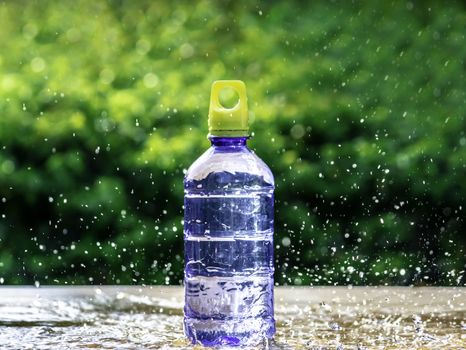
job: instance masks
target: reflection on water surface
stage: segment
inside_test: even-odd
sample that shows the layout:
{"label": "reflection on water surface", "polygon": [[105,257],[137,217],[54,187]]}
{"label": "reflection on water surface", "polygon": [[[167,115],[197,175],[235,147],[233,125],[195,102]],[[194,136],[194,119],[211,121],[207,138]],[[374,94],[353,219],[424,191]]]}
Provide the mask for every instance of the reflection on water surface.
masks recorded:
{"label": "reflection on water surface", "polygon": [[[269,345],[268,349],[329,349],[420,348],[466,348],[466,288],[405,288],[401,287],[381,288],[366,287],[350,288],[343,287],[287,288],[276,288],[276,316],[278,328],[274,343]],[[193,349],[184,338],[182,328],[182,313],[183,291],[180,287],[43,287],[39,288],[7,287],[0,288],[0,348],[61,349],[65,348],[96,349]]]}

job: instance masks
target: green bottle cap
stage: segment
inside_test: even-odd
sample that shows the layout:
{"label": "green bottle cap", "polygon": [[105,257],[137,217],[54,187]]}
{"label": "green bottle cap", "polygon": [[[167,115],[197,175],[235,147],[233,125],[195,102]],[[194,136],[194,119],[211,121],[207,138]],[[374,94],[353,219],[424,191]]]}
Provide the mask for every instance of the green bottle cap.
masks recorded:
{"label": "green bottle cap", "polygon": [[[233,137],[248,136],[248,132],[249,128],[248,123],[248,110],[246,88],[244,82],[237,80],[219,80],[212,83],[210,105],[208,118],[209,136],[220,136]],[[220,102],[219,98],[220,92],[225,89],[232,89],[238,94],[238,102],[233,108],[225,108]]]}

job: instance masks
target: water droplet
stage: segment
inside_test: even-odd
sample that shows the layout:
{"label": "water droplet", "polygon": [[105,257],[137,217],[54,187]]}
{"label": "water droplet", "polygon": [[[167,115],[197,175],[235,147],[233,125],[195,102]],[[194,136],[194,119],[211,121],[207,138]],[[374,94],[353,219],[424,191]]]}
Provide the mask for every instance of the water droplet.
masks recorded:
{"label": "water droplet", "polygon": [[291,242],[291,241],[289,237],[285,237],[281,240],[283,241],[281,242],[284,247],[286,247],[290,246]]}

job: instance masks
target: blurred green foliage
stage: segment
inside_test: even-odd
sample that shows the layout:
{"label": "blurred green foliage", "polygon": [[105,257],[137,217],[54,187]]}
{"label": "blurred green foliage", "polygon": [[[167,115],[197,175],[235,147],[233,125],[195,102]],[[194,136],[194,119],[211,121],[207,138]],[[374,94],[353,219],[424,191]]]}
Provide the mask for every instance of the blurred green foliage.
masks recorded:
{"label": "blurred green foliage", "polygon": [[181,283],[183,266],[182,183],[184,170],[207,148],[207,114],[211,81],[219,79],[243,79],[247,84],[254,135],[250,146],[270,165],[276,177],[276,281],[282,284],[464,284],[465,257],[466,77],[466,12],[464,4],[453,2],[374,2],[258,2],[66,1],[0,2],[0,283],[98,283]]}

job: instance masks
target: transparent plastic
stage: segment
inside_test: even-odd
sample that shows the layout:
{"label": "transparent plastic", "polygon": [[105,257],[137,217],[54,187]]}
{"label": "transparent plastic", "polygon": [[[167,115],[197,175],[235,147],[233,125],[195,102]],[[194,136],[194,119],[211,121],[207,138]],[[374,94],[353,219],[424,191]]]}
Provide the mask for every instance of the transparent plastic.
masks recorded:
{"label": "transparent plastic", "polygon": [[185,205],[184,228],[185,250],[185,314],[184,321],[185,333],[192,343],[199,343],[205,346],[230,345],[255,345],[265,342],[275,334],[275,325],[273,303],[273,281],[274,265],[273,242],[274,204],[273,200],[274,182],[273,176],[268,166],[253,153],[246,145],[247,137],[211,137],[212,147],[193,163],[185,177]]}

